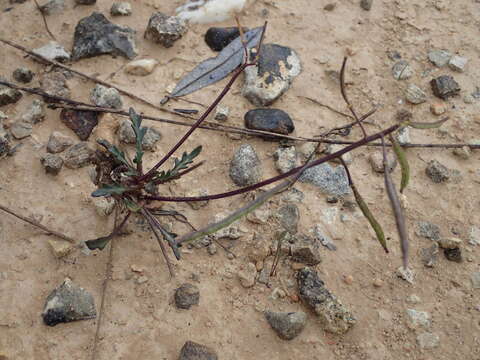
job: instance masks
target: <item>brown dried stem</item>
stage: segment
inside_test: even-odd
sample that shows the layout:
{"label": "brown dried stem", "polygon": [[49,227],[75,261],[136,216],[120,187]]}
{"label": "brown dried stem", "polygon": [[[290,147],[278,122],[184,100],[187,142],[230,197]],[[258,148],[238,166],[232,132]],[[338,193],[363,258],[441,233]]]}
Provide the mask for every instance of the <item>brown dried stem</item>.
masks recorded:
{"label": "brown dried stem", "polygon": [[38,0],[34,0],[36,6],[38,10],[42,17],[44,24],[45,27],[47,32],[50,36],[52,39],[56,41],[56,39],[52,32],[50,31],[45,15],[42,10],[40,6],[37,1]]}

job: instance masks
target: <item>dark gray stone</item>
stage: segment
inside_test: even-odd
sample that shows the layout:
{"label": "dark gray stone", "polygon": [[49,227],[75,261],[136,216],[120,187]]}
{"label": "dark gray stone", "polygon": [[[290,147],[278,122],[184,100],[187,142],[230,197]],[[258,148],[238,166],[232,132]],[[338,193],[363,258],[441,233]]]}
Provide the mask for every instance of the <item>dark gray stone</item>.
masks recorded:
{"label": "dark gray stone", "polygon": [[197,286],[192,284],[186,283],[180,286],[180,287],[176,289],[174,299],[175,297],[175,303],[177,308],[182,309],[189,309],[193,305],[198,305],[200,297],[200,292]]}
{"label": "dark gray stone", "polygon": [[[275,44],[266,44],[262,46],[260,56],[256,65],[245,69],[245,85],[243,91],[243,95],[253,104],[257,106],[267,106],[271,104],[288,90],[294,78],[299,75],[302,69],[300,59],[293,49]],[[256,49],[251,49],[251,57],[255,56]]]}
{"label": "dark gray stone", "polygon": [[317,272],[309,267],[305,267],[297,273],[297,279],[300,297],[307,305],[313,309],[320,322],[324,327],[326,331],[337,334],[344,334],[356,323],[356,319],[344,305],[326,288],[324,283],[318,276]]}
{"label": "dark gray stone", "polygon": [[361,0],[360,3],[361,8],[367,11],[370,11],[372,6],[373,0]]}
{"label": "dark gray stone", "polygon": [[[123,120],[120,125],[118,132],[119,138],[122,142],[129,144],[136,144],[136,139],[134,131],[131,125],[131,120]],[[153,151],[156,143],[161,139],[161,134],[155,128],[151,127],[147,127],[146,126],[147,130],[142,142],[142,147],[144,150]]]}
{"label": "dark gray stone", "polygon": [[21,67],[16,69],[13,73],[13,78],[17,81],[23,83],[27,83],[31,82],[34,76],[34,73],[30,70],[29,69],[24,67]]}
{"label": "dark gray stone", "polygon": [[[12,89],[6,86],[0,85],[0,106],[2,106],[15,103],[19,101],[22,96],[21,92],[15,89]],[[2,79],[1,76],[0,79]]]}
{"label": "dark gray stone", "polygon": [[443,249],[445,257],[447,260],[455,262],[460,263],[463,261],[462,255],[461,248],[455,248],[451,249]]}
{"label": "dark gray stone", "polygon": [[[295,128],[292,120],[289,115],[285,112],[278,109],[262,108],[260,109],[254,109],[247,112],[244,117],[245,122],[245,126],[250,129],[265,131],[287,135],[293,132]],[[267,139],[272,137],[266,136]]]}
{"label": "dark gray stone", "polygon": [[450,179],[451,173],[449,169],[442,164],[436,160],[431,160],[428,164],[426,168],[426,175],[435,183],[441,183],[446,181]]}
{"label": "dark gray stone", "polygon": [[73,169],[83,167],[91,163],[95,152],[88,142],[81,142],[69,148],[65,153],[64,159],[66,167]]}
{"label": "dark gray stone", "polygon": [[63,165],[63,159],[58,155],[49,153],[42,156],[40,160],[45,169],[46,173],[54,175],[57,175],[60,171]]}
{"label": "dark gray stone", "polygon": [[327,194],[341,197],[350,193],[351,191],[345,170],[342,166],[332,167],[329,163],[324,163],[305,170],[299,179],[299,181],[312,184],[320,188],[321,191]]}
{"label": "dark gray stone", "polygon": [[[208,29],[205,35],[205,41],[210,48],[214,51],[221,51],[225,47],[232,41],[240,35],[238,27],[213,27]],[[242,29],[244,33],[248,31],[247,27]]]}
{"label": "dark gray stone", "polygon": [[281,339],[287,340],[291,340],[298,336],[302,331],[304,329],[307,317],[304,312],[274,312],[268,310],[264,312],[265,317],[272,328],[277,334]]}
{"label": "dark gray stone", "polygon": [[157,43],[162,45],[167,48],[173,46],[174,42],[181,38],[187,31],[187,27],[185,21],[179,17],[166,15],[160,12],[156,12],[150,17],[144,37]]}
{"label": "dark gray stone", "polygon": [[191,341],[187,341],[182,348],[179,356],[179,360],[218,360],[217,355],[214,350],[204,345],[199,344]]}
{"label": "dark gray stone", "polygon": [[54,326],[63,322],[69,322],[79,320],[91,319],[96,317],[96,313],[93,296],[82,288],[74,284],[68,277],[63,283],[48,296],[46,302],[42,315],[44,323],[49,326]]}
{"label": "dark gray stone", "polygon": [[440,239],[441,234],[439,226],[436,225],[432,223],[425,221],[417,221],[415,225],[415,234],[418,236],[426,238],[435,241],[439,241]]}
{"label": "dark gray stone", "polygon": [[116,56],[122,56],[130,59],[134,58],[137,54],[135,42],[135,31],[130,28],[117,25],[112,23],[101,13],[95,12],[89,16],[80,20],[75,29],[73,49],[73,59],[77,60],[106,54],[110,54]]}
{"label": "dark gray stone", "polygon": [[319,247],[319,243],[314,239],[302,234],[296,236],[296,241],[290,245],[290,251],[292,260],[296,262],[305,264],[311,266],[317,265],[322,261]]}
{"label": "dark gray stone", "polygon": [[459,84],[455,81],[453,77],[448,75],[443,75],[433,79],[430,82],[434,95],[444,100],[459,94],[461,90]]}
{"label": "dark gray stone", "polygon": [[98,123],[98,112],[63,109],[60,114],[60,118],[63,123],[69,128],[78,136],[80,140],[84,141],[88,140],[91,133]]}
{"label": "dark gray stone", "polygon": [[75,0],[75,3],[79,5],[92,5],[96,3],[96,0]]}
{"label": "dark gray stone", "polygon": [[98,84],[92,89],[91,96],[91,101],[96,105],[101,107],[118,109],[122,109],[122,99],[120,93],[114,88],[109,88],[99,84]]}
{"label": "dark gray stone", "polygon": [[263,172],[260,161],[253,147],[248,144],[242,144],[236,151],[230,165],[229,175],[236,185],[241,186],[245,186],[254,184],[260,181]]}
{"label": "dark gray stone", "polygon": [[298,223],[300,218],[299,211],[298,207],[294,204],[289,203],[283,206],[279,209],[276,215],[282,227],[290,233],[293,234],[297,233],[298,229]]}

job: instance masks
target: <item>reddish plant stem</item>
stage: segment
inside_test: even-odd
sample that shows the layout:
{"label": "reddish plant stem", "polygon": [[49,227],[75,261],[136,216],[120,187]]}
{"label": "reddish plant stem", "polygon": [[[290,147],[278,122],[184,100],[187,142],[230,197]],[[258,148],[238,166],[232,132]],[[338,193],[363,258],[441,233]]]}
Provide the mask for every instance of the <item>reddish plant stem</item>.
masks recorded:
{"label": "reddish plant stem", "polygon": [[367,137],[336,152],[314,161],[307,165],[297,167],[284,174],[279,175],[258,183],[240,189],[218,194],[195,197],[174,197],[152,196],[146,196],[142,199],[149,200],[154,200],[170,202],[179,202],[202,201],[212,200],[229,197],[252,191],[280,180],[296,174],[300,171],[306,169],[316,166],[331,160],[351,151],[372,141],[380,138],[396,130],[401,126],[398,124],[390,127],[378,133]]}

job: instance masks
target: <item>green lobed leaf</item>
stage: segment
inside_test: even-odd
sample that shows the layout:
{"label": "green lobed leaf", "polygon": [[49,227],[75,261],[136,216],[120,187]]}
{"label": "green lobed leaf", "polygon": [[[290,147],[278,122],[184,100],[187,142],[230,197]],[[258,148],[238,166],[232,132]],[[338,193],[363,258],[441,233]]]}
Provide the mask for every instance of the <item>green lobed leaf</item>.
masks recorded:
{"label": "green lobed leaf", "polygon": [[174,163],[174,167],[166,172],[162,170],[153,180],[155,183],[168,181],[170,179],[178,175],[180,171],[188,168],[188,167],[199,154],[203,150],[201,145],[194,149],[191,153],[184,152],[181,159],[175,158]]}
{"label": "green lobed leaf", "polygon": [[120,195],[127,191],[128,189],[122,186],[114,184],[115,185],[106,185],[92,192],[91,196],[96,197],[108,196],[115,195]]}
{"label": "green lobed leaf", "polygon": [[123,200],[127,209],[133,212],[139,212],[142,208],[142,206],[131,200],[126,198],[123,199]]}

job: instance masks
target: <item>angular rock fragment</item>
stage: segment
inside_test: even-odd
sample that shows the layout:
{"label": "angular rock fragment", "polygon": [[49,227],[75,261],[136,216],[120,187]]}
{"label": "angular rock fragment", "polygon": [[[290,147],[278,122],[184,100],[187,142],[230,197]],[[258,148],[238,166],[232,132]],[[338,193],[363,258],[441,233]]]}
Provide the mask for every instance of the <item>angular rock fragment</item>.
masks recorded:
{"label": "angular rock fragment", "polygon": [[22,115],[21,120],[26,122],[28,123],[35,124],[44,120],[45,114],[44,105],[45,105],[43,101],[36,99],[35,99],[29,107],[28,107],[26,112]]}
{"label": "angular rock fragment", "polygon": [[88,140],[91,133],[98,123],[98,112],[90,111],[77,110],[63,109],[60,114],[60,118],[63,123],[74,132],[78,136],[80,140],[84,141]]}
{"label": "angular rock fragment", "polygon": [[74,143],[73,139],[57,131],[53,131],[48,140],[47,145],[47,151],[50,153],[58,153],[62,152]]}
{"label": "angular rock fragment", "polygon": [[60,323],[96,318],[96,313],[93,296],[85,290],[75,284],[68,278],[66,278],[63,283],[48,296],[46,302],[42,315],[44,323],[49,326],[54,326]]}
{"label": "angular rock fragment", "polygon": [[443,75],[433,79],[430,82],[434,95],[440,98],[445,100],[451,97],[458,95],[461,90],[459,84],[455,81],[453,77],[448,75]]}
{"label": "angular rock fragment", "polygon": [[127,16],[131,15],[132,11],[132,8],[130,3],[126,2],[114,2],[111,7],[111,8],[110,12],[112,16]]}
{"label": "angular rock fragment", "polygon": [[[0,85],[0,106],[2,106],[15,103],[19,101],[22,96],[21,92],[15,89],[13,89],[3,85]],[[0,81],[4,79],[0,77]]]}
{"label": "angular rock fragment", "polygon": [[63,160],[59,155],[47,153],[41,157],[41,162],[45,169],[46,173],[53,175],[57,175],[60,171],[63,165]]}
{"label": "angular rock fragment", "polygon": [[230,165],[230,169],[229,173],[231,178],[237,186],[242,186],[251,185],[257,182],[261,179],[263,173],[260,161],[253,147],[248,144],[242,144],[236,151]]}
{"label": "angular rock fragment", "polygon": [[442,164],[436,160],[431,160],[428,164],[426,168],[426,175],[435,183],[441,183],[446,181],[450,179],[451,175],[451,171]]}
{"label": "angular rock fragment", "polygon": [[301,234],[296,237],[295,243],[290,245],[290,251],[292,260],[296,262],[305,264],[309,266],[313,266],[318,264],[322,261],[319,246],[319,242],[305,235]]}
{"label": "angular rock fragment", "polygon": [[348,309],[326,288],[324,283],[318,276],[317,272],[309,267],[305,267],[297,273],[297,279],[300,297],[307,305],[313,309],[324,329],[329,332],[337,334],[344,334],[356,323],[356,319]]}
{"label": "angular rock fragment", "polygon": [[438,67],[442,67],[448,64],[449,61],[452,56],[453,55],[449,52],[445,50],[432,50],[428,53],[428,57],[431,62]]}
{"label": "angular rock fragment", "polygon": [[178,359],[181,360],[218,360],[218,357],[214,350],[208,347],[191,341],[187,341],[182,348]]}
{"label": "angular rock fragment", "polygon": [[113,88],[109,88],[99,84],[97,84],[93,89],[91,93],[91,101],[96,105],[101,107],[117,109],[122,109],[122,100],[120,94],[117,89]]}
{"label": "angular rock fragment", "polygon": [[187,27],[185,21],[175,16],[169,16],[157,11],[150,17],[145,34],[145,38],[151,40],[168,48],[173,46],[174,42],[181,38],[187,31]]}
{"label": "angular rock fragment", "polygon": [[[32,52],[45,58],[49,60],[60,62],[65,62],[69,61],[71,57],[70,53],[66,51],[62,45],[54,41],[50,41],[49,43],[39,48],[33,50]],[[40,63],[43,61],[39,59]]]}
{"label": "angular rock fragment", "polygon": [[[70,91],[67,83],[67,79],[64,73],[56,71],[45,74],[40,80],[40,85],[43,91],[50,95],[57,96],[65,98],[70,98]],[[54,100],[49,100],[48,98],[44,100],[47,102],[51,102]]]}
{"label": "angular rock fragment", "polygon": [[176,307],[180,309],[190,309],[190,307],[194,305],[198,305],[200,297],[200,292],[197,286],[193,285],[194,284],[185,283],[175,290],[175,297],[174,295]]}
{"label": "angular rock fragment", "polygon": [[290,147],[281,147],[275,151],[273,155],[275,162],[275,166],[281,175],[295,168],[298,164],[297,153],[294,145]]}
{"label": "angular rock fragment", "polygon": [[88,142],[81,142],[69,148],[65,153],[64,159],[66,167],[73,169],[79,168],[88,165],[92,161],[95,151]]}
{"label": "angular rock fragment", "polygon": [[306,321],[307,315],[303,312],[275,312],[267,310],[264,314],[268,322],[272,328],[277,334],[281,339],[288,340],[292,340],[300,334],[304,328]]}
{"label": "angular rock fragment", "polygon": [[115,56],[122,56],[132,60],[137,54],[135,40],[135,31],[128,27],[121,26],[111,23],[102,13],[94,12],[91,15],[80,20],[75,29],[72,55],[74,60],[108,54]]}

